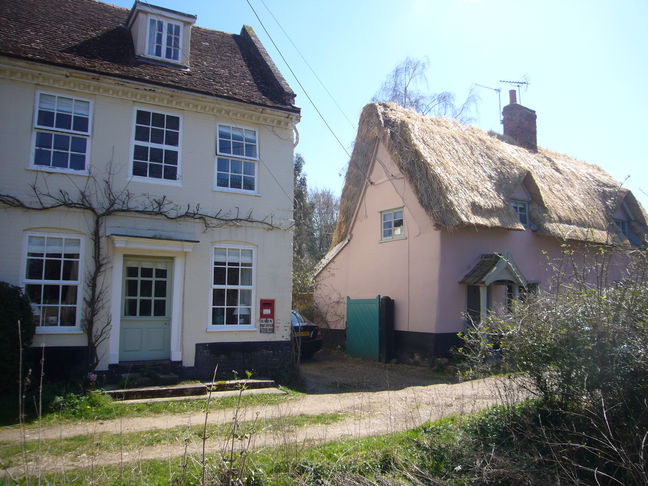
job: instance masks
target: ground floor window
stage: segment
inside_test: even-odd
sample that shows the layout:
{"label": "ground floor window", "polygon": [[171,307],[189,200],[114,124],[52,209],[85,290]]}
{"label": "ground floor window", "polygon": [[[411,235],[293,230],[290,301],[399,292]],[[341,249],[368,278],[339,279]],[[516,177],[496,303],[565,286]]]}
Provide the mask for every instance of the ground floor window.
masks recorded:
{"label": "ground floor window", "polygon": [[254,265],[255,257],[254,248],[229,246],[219,246],[214,248],[213,255],[212,284],[212,305],[211,326],[222,328],[229,326],[251,326],[253,322],[253,313],[255,270]]}
{"label": "ground floor window", "polygon": [[46,328],[63,328],[78,327],[79,318],[80,284],[81,239],[76,237],[44,234],[29,234],[27,238],[25,261],[25,292],[30,299],[37,327]]}

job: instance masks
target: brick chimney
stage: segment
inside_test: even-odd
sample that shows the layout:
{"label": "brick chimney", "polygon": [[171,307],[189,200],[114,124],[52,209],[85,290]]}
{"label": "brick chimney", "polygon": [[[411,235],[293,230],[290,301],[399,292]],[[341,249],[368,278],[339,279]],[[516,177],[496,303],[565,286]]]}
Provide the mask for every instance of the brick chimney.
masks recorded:
{"label": "brick chimney", "polygon": [[509,90],[510,104],[503,108],[503,125],[504,135],[512,138],[521,146],[533,151],[537,151],[537,145],[536,112],[517,103],[516,96],[516,90]]}

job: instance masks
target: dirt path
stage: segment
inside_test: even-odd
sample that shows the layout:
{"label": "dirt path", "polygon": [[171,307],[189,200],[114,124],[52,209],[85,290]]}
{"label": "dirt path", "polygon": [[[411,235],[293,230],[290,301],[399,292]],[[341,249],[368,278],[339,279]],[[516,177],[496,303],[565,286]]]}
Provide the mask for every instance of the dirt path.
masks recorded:
{"label": "dirt path", "polygon": [[[490,378],[455,384],[441,384],[422,386],[412,386],[394,390],[343,393],[311,394],[276,405],[246,408],[240,412],[240,421],[253,420],[257,414],[263,418],[279,418],[301,414],[316,415],[324,413],[348,413],[350,418],[332,424],[311,426],[271,432],[262,430],[255,434],[251,446],[255,448],[289,444],[326,442],[344,438],[357,438],[406,430],[428,421],[452,414],[468,414],[498,403],[501,379]],[[78,435],[108,433],[115,434],[200,424],[204,424],[204,413],[192,413],[139,418],[132,418],[44,427],[40,429],[29,429],[27,436],[28,440],[69,437]],[[91,455],[52,457],[42,457],[38,464],[29,464],[31,471],[51,471],[105,464],[116,464],[156,458],[161,459],[181,456],[184,452],[184,444],[167,444],[143,448],[129,453],[101,453],[97,456]],[[231,409],[211,411],[208,423],[215,424],[231,422],[235,411]],[[20,431],[13,429],[0,430],[0,441],[20,441]],[[208,442],[210,454],[219,450],[224,446],[223,440],[215,439]],[[25,465],[3,471],[5,475],[20,474]],[[197,452],[202,445],[196,442],[188,445],[188,452]]]}

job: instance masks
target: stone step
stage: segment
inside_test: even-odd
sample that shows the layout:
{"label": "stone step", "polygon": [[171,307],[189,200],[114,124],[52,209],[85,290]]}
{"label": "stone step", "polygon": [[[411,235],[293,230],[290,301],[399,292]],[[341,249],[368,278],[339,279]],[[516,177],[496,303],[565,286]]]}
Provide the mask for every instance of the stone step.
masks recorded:
{"label": "stone step", "polygon": [[160,386],[152,386],[136,388],[129,388],[114,390],[108,390],[104,391],[115,400],[135,400],[151,398],[158,398],[181,397],[207,395],[209,388],[213,391],[219,391],[249,389],[274,388],[275,384],[274,380],[231,380],[229,381],[221,381],[210,383],[201,383],[180,385]]}

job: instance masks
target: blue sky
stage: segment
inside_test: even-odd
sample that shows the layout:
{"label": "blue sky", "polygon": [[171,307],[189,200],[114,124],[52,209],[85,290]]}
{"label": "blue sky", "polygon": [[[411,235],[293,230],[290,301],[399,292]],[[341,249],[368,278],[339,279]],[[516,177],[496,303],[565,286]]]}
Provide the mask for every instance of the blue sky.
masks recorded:
{"label": "blue sky", "polygon": [[[429,60],[428,83],[429,91],[452,91],[461,100],[475,83],[502,89],[502,105],[508,102],[507,86],[498,81],[528,79],[529,86],[521,92],[521,103],[537,111],[539,145],[601,166],[631,190],[648,210],[648,0],[533,0],[250,0],[275,42],[326,119],[350,153],[360,111],[380,87],[387,74],[406,57],[425,57]],[[303,109],[298,150],[306,160],[305,169],[310,187],[329,188],[340,194],[348,157],[328,131],[277,52],[245,0],[153,0],[154,4],[197,15],[198,26],[237,34],[243,24],[251,25],[297,94],[297,104]],[[481,101],[474,125],[501,132],[496,92],[478,88]],[[344,117],[270,15],[271,10],[346,115]],[[131,0],[111,0],[113,4],[130,8]]]}

